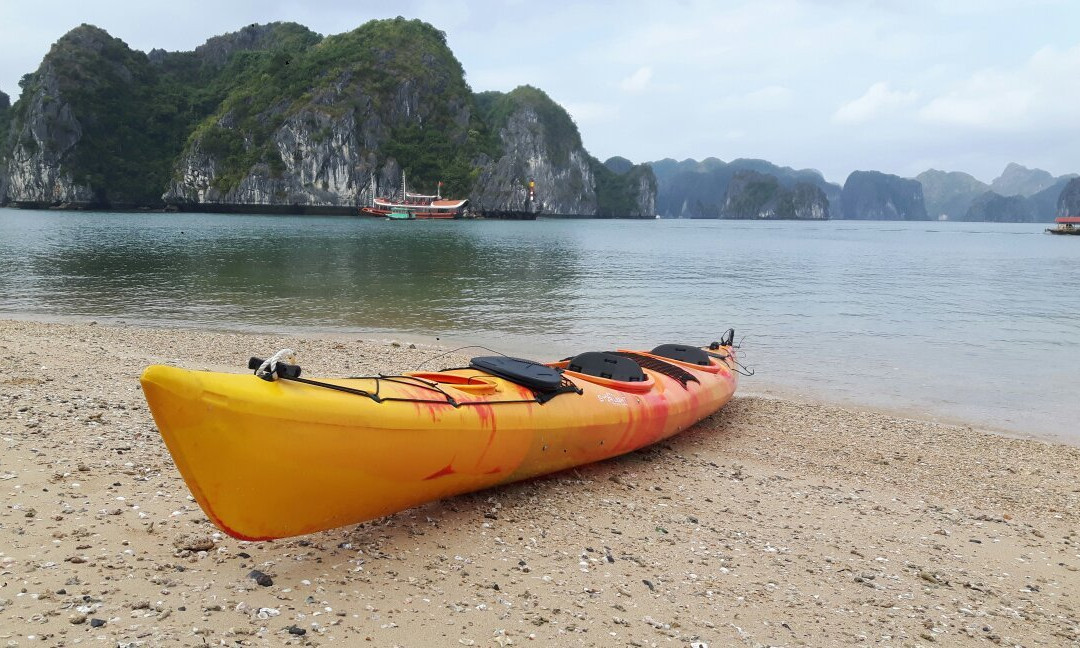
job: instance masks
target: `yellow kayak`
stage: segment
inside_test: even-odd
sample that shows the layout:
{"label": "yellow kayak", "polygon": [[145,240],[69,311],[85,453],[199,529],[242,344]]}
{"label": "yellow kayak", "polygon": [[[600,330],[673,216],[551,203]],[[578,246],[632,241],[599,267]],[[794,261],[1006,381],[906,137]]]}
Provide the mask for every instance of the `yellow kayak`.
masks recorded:
{"label": "yellow kayak", "polygon": [[228,535],[245,540],[264,540],[299,535],[369,520],[436,499],[524,479],[623,454],[671,436],[718,410],[732,397],[737,381],[732,331],[706,349],[666,344],[649,351],[588,352],[559,363],[543,364],[501,356],[474,358],[468,368],[361,378],[307,379],[295,365],[253,360],[256,375],[195,371],[160,365],[149,366],[140,377],[145,396],[166,445],[191,492],[209,518]]}

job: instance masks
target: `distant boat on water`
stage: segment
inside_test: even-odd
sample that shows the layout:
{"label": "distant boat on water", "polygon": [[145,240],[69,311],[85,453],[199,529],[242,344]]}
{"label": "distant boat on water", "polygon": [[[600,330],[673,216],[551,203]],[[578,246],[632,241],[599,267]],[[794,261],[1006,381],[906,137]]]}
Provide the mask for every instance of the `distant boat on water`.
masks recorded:
{"label": "distant boat on water", "polygon": [[1053,228],[1047,228],[1046,232],[1053,234],[1063,234],[1080,235],[1080,216],[1073,216],[1071,217],[1059,217],[1055,219],[1057,226]]}
{"label": "distant boat on water", "polygon": [[427,195],[408,192],[404,172],[402,172],[401,194],[388,197],[373,197],[371,205],[360,209],[361,215],[365,215],[390,218],[396,220],[427,219],[449,219],[464,218],[469,199],[444,199],[441,195],[441,181],[435,195]]}

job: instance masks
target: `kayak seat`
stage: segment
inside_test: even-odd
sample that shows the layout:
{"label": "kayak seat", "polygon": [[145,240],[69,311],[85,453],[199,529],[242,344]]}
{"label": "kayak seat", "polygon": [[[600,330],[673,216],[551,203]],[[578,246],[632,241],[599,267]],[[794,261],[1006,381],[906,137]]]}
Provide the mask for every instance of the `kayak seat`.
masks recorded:
{"label": "kayak seat", "polygon": [[528,388],[538,392],[554,392],[560,390],[563,383],[561,371],[537,362],[505,356],[483,356],[471,358],[469,366]]}
{"label": "kayak seat", "polygon": [[707,366],[711,364],[708,354],[703,350],[699,348],[691,346],[674,344],[664,344],[653,349],[650,354],[663,357],[686,363]]}
{"label": "kayak seat", "polygon": [[639,364],[627,357],[605,352],[584,352],[568,360],[567,370],[591,376],[626,382],[641,382],[647,379]]}

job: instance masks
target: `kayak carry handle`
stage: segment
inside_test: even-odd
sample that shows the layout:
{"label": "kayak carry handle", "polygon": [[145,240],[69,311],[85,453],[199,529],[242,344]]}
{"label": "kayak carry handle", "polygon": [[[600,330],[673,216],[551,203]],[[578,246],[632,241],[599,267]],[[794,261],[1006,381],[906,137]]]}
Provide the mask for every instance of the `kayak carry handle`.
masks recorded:
{"label": "kayak carry handle", "polygon": [[[302,368],[298,365],[277,362],[275,374],[279,377],[287,379],[295,379],[300,377]],[[251,357],[248,362],[248,368],[254,371],[259,369],[265,361],[261,358]],[[272,379],[268,377],[267,380]]]}
{"label": "kayak carry handle", "polygon": [[733,346],[735,332],[733,328],[729,328],[723,335],[720,341],[714,341],[709,346],[709,350],[717,350],[721,347],[729,347]]}

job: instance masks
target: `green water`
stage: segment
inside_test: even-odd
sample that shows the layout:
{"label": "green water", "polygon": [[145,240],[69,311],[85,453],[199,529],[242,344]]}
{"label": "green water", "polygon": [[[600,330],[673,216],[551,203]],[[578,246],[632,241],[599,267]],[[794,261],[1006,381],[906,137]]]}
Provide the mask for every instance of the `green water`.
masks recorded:
{"label": "green water", "polygon": [[1075,398],[1069,389],[1080,377],[1080,296],[1067,282],[1080,264],[1080,239],[1044,235],[1042,225],[872,222],[778,223],[735,221],[390,221],[358,218],[191,214],[60,213],[0,209],[0,317],[75,318],[154,325],[244,330],[409,335],[479,343],[505,353],[551,359],[584,350],[674,342],[705,344],[735,326],[744,360],[758,372],[739,389],[775,391],[886,408],[1042,436],[1080,440],[1072,421]]}

